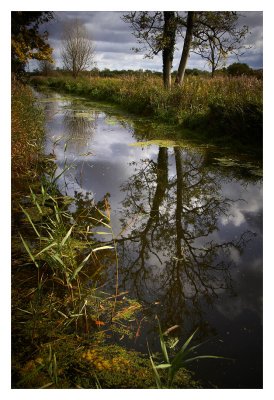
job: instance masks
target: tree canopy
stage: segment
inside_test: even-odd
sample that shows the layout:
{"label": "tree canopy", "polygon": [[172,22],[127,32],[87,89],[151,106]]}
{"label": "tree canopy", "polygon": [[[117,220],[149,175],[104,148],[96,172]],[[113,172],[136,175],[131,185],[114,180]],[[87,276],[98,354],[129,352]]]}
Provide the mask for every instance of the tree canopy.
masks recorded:
{"label": "tree canopy", "polygon": [[245,75],[249,75],[253,73],[253,70],[245,63],[233,63],[227,67],[227,71],[229,75],[236,76]]}
{"label": "tree canopy", "polygon": [[35,12],[12,11],[11,16],[11,49],[12,71],[17,72],[23,71],[29,59],[31,59],[52,61],[52,49],[47,42],[48,34],[47,30],[41,33],[39,30],[40,25],[49,21],[54,18],[54,13],[49,11]]}
{"label": "tree canopy", "polygon": [[245,37],[248,31],[248,26],[238,27],[238,13],[233,11],[221,12],[190,11],[184,13],[176,11],[169,12],[165,11],[147,12],[141,11],[124,14],[123,20],[131,25],[132,33],[136,37],[139,47],[132,49],[136,52],[145,51],[145,56],[151,58],[162,52],[163,66],[163,83],[166,88],[170,88],[171,84],[171,72],[173,60],[173,56],[177,40],[180,36],[184,38],[184,43],[180,63],[175,81],[178,86],[182,84],[189,55],[191,51],[197,53],[208,62],[211,67],[212,72],[212,76],[217,68],[224,63],[227,56],[231,54],[239,55],[239,52],[242,47],[242,41]]}

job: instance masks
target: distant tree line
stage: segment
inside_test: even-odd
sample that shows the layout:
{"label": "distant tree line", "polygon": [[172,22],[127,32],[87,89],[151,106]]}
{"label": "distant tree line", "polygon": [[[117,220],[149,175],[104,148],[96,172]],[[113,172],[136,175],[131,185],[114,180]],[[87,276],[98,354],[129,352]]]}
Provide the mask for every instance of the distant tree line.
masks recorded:
{"label": "distant tree line", "polygon": [[[78,76],[101,77],[109,77],[134,76],[141,76],[139,77],[148,76],[155,76],[162,77],[162,72],[145,69],[134,70],[130,69],[112,70],[106,68],[102,70],[94,66],[90,71],[81,71]],[[258,79],[262,79],[263,75],[263,69],[254,69],[249,66],[245,63],[234,63],[227,67],[224,67],[215,71],[215,76],[254,76],[258,78]],[[58,67],[54,68],[54,65],[48,62],[43,61],[38,63],[40,65],[29,74],[34,75],[54,76],[58,75],[71,75],[70,70]],[[186,68],[185,73],[186,76],[201,76],[211,78],[211,72],[206,70],[202,70],[197,68]],[[175,69],[171,74],[172,78],[175,79],[177,75],[177,71]]]}

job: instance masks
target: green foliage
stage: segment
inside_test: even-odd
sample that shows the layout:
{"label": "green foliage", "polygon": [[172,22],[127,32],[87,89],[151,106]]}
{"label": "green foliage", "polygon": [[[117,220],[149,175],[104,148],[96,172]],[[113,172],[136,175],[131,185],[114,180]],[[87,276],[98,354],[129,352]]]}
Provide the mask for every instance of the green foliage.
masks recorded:
{"label": "green foliage", "polygon": [[[125,293],[111,295],[98,289],[94,276],[84,264],[87,257],[83,260],[82,253],[88,244],[94,251],[104,249],[109,252],[110,245],[99,246],[90,240],[85,240],[84,223],[77,223],[77,216],[74,212],[75,222],[72,226],[66,208],[69,202],[53,190],[54,183],[40,188],[40,192],[31,190],[28,203],[20,208],[24,215],[24,234],[28,239],[21,238],[26,253],[24,277],[15,278],[17,283],[13,285],[13,353],[12,357],[13,371],[13,388],[153,388],[153,372],[149,366],[149,360],[137,352],[130,351],[118,345],[106,345],[106,341],[115,336],[120,342],[126,337],[133,339],[139,327],[139,314],[142,310],[142,305],[135,300],[127,298]],[[185,369],[179,372],[173,382],[174,387],[192,387],[198,385]],[[105,211],[97,210],[100,220],[88,211],[89,226],[93,220],[96,225],[110,226],[110,211],[105,201]],[[51,213],[45,212],[45,207],[52,209]],[[31,265],[35,265],[36,269],[30,269]]]}
{"label": "green foliage", "polygon": [[229,75],[236,76],[247,75],[251,75],[252,73],[252,69],[245,63],[233,63],[227,67],[227,71]]}
{"label": "green foliage", "polygon": [[[20,235],[24,246],[31,260],[39,269],[39,264],[45,263],[52,271],[57,278],[62,281],[63,285],[71,287],[73,280],[78,280],[78,276],[89,260],[94,253],[100,250],[113,249],[113,246],[107,245],[100,246],[95,244],[95,242],[89,239],[89,231],[83,231],[78,228],[76,224],[72,225],[68,222],[72,216],[64,209],[60,208],[59,204],[41,185],[41,196],[36,196],[31,189],[31,198],[33,205],[27,209],[21,207],[22,210],[35,233],[36,237],[36,241],[32,239],[32,243],[27,244],[26,240]],[[44,205],[47,200],[51,207]],[[53,185],[57,179],[55,176]],[[85,253],[85,257],[80,255]]]}
{"label": "green foliage", "polygon": [[[178,343],[178,339],[168,344],[164,337],[170,331],[176,328],[177,326],[173,327],[169,329],[164,333],[162,331],[159,319],[157,318],[158,322],[160,342],[163,359],[161,363],[156,365],[149,349],[149,356],[157,388],[159,389],[166,388],[173,388],[175,378],[179,371],[180,370],[185,367],[185,365],[191,362],[196,360],[209,358],[218,359],[224,357],[209,355],[196,355],[196,351],[203,343],[190,347],[190,344],[196,333],[198,329],[189,337],[178,352],[174,354],[172,360],[169,354],[168,349],[173,350]],[[160,371],[164,372],[167,371],[167,374],[162,373],[160,376]]]}
{"label": "green foliage", "polygon": [[13,11],[11,14],[11,49],[12,71],[15,72],[22,72],[28,60],[32,59],[41,60],[48,60],[52,62],[51,53],[52,55],[52,50],[48,43],[46,43],[47,37],[47,32],[41,33],[39,31],[39,26],[44,23],[47,22],[53,18],[53,12],[37,12]]}
{"label": "green foliage", "polygon": [[248,27],[244,25],[241,27],[239,23],[239,16],[237,12],[229,11],[218,11],[216,12],[206,11],[196,13],[196,22],[197,24],[194,29],[194,39],[192,42],[193,52],[205,59],[211,68],[212,78],[217,68],[225,65],[226,59],[230,54],[238,55],[243,48],[242,42],[248,32]]}
{"label": "green foliage", "polygon": [[[78,214],[74,212],[74,223],[71,225],[71,215],[67,210],[69,203],[68,198],[61,196],[55,186],[54,169],[50,181],[35,190],[31,189],[27,200],[21,208],[23,215],[23,234],[19,234],[26,254],[21,265],[23,276],[17,273],[13,279],[13,309],[12,313],[13,345],[12,363],[13,367],[13,388],[120,388],[145,387],[152,384],[153,377],[149,370],[148,361],[137,353],[128,351],[119,346],[105,346],[105,340],[116,336],[121,342],[124,337],[134,338],[138,325],[137,315],[141,312],[142,306],[135,300],[127,298],[125,293],[107,294],[97,287],[98,271],[104,267],[96,258],[90,263],[92,256],[98,251],[113,252],[113,245],[95,243],[90,232],[84,224],[82,208]],[[105,210],[89,209],[86,216],[89,227],[102,225],[111,230],[110,221],[110,210],[105,200]]]}

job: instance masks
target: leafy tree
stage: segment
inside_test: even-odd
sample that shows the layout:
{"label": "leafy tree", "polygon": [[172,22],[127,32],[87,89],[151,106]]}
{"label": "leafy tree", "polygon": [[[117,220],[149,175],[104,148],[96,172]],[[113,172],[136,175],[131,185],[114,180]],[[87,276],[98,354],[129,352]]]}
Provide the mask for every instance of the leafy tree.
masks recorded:
{"label": "leafy tree", "polygon": [[226,58],[233,53],[235,56],[243,55],[239,53],[243,49],[242,42],[248,32],[248,27],[244,25],[243,27],[239,28],[237,24],[238,20],[238,14],[235,12],[198,12],[196,15],[196,22],[194,32],[194,38],[192,44],[192,51],[200,56],[207,61],[211,68],[211,75],[213,76],[217,68],[225,65]]}
{"label": "leafy tree", "polygon": [[64,29],[63,36],[61,57],[62,57],[64,67],[68,70],[72,72],[73,77],[76,78],[80,72],[90,67],[94,62],[94,46],[92,40],[90,39],[87,31],[83,24],[79,20],[75,20],[71,23],[64,24]]}
{"label": "leafy tree", "polygon": [[233,63],[227,67],[227,72],[229,75],[236,76],[245,75],[249,75],[253,72],[251,68],[245,63]]}
{"label": "leafy tree", "polygon": [[49,21],[54,18],[54,13],[47,11],[31,12],[13,11],[11,14],[11,64],[13,72],[23,72],[27,63],[31,59],[52,61],[52,49],[46,41],[48,37],[48,32],[46,31],[40,34],[39,29],[40,25]]}
{"label": "leafy tree", "polygon": [[162,11],[148,12],[140,11],[142,12],[132,12],[124,15],[123,18],[124,21],[131,24],[133,34],[137,39],[140,46],[133,49],[137,52],[144,51],[146,52],[145,56],[151,58],[161,52],[162,52],[163,65],[163,83],[165,88],[170,89],[171,85],[171,72],[176,41],[176,37],[178,34],[182,34],[182,30],[185,29],[185,36],[182,54],[175,82],[180,85],[182,84],[191,46],[194,27],[195,16],[195,12],[188,12],[184,15],[180,15],[179,12]]}
{"label": "leafy tree", "polygon": [[181,58],[175,82],[177,85],[182,85],[190,50],[198,54],[209,62],[212,68],[212,75],[229,54],[234,54],[239,55],[239,50],[242,48],[241,43],[248,31],[246,26],[239,28],[237,27],[238,15],[236,12],[196,12],[190,11],[185,13],[161,11],[151,12],[139,11],[141,12],[131,12],[123,16],[123,20],[130,24],[134,35],[137,39],[139,47],[133,49],[137,52],[146,51],[145,56],[151,58],[162,52],[163,64],[163,82],[165,87],[169,89],[171,86],[171,72],[174,52],[177,36],[184,36],[184,44]]}

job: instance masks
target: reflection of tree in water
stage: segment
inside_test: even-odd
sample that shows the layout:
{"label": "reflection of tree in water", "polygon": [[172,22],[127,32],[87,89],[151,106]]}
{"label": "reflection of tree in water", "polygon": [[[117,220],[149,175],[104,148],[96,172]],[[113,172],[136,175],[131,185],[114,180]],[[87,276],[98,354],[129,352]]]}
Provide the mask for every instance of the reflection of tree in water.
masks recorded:
{"label": "reflection of tree in water", "polygon": [[135,221],[128,236],[123,237],[120,241],[123,282],[131,285],[137,296],[143,300],[160,299],[165,311],[163,317],[169,318],[169,323],[177,323],[188,314],[195,315],[200,314],[200,300],[211,303],[220,290],[231,288],[230,269],[230,250],[233,246],[241,250],[249,236],[244,234],[237,243],[231,242],[219,243],[216,238],[218,220],[219,216],[228,212],[230,201],[221,196],[221,182],[218,176],[211,174],[203,165],[203,156],[198,154],[175,147],[174,152],[176,173],[171,178],[168,173],[168,152],[166,148],[159,148],[158,158],[156,162],[151,160],[144,160],[140,167],[136,163],[135,174],[123,185],[122,190],[127,193],[123,204],[124,222],[130,220]]}
{"label": "reflection of tree in water", "polygon": [[87,153],[87,146],[95,131],[96,131],[99,112],[95,111],[89,112],[88,116],[87,113],[75,110],[67,110],[64,115],[63,119],[65,128],[67,133],[67,150],[72,153],[77,154],[83,153]]}

